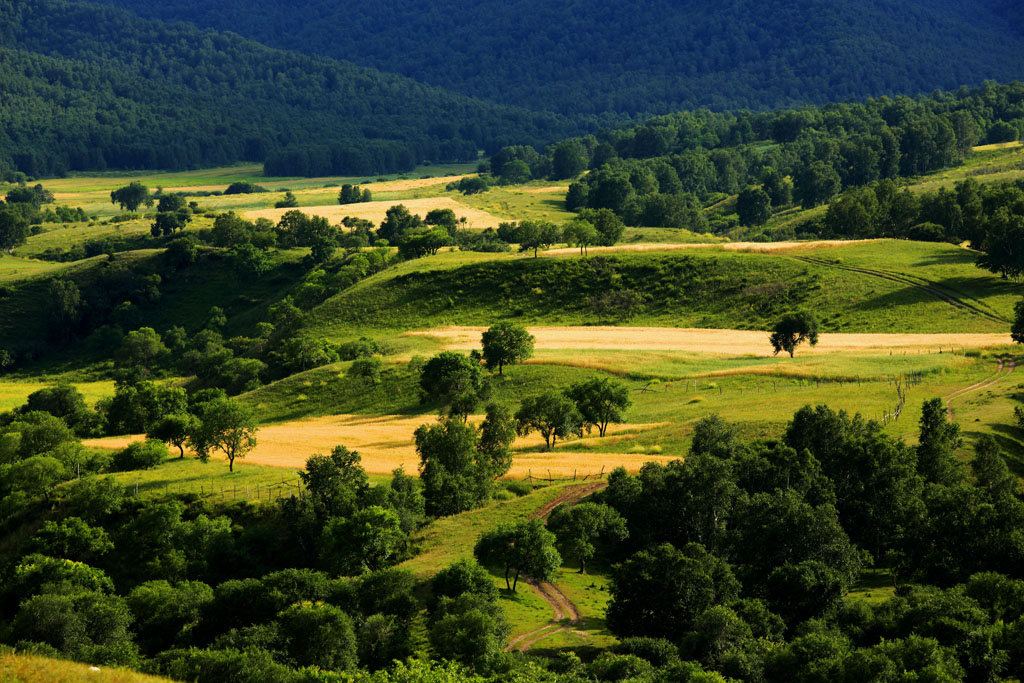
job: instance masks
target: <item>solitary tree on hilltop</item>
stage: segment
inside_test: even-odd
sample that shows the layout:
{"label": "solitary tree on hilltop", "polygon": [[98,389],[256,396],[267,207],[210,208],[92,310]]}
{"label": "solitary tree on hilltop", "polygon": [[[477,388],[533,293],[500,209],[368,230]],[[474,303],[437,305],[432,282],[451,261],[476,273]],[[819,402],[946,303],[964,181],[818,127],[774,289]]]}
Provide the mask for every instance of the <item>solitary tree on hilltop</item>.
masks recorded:
{"label": "solitary tree on hilltop", "polygon": [[494,325],[482,334],[482,354],[487,368],[493,372],[496,366],[499,375],[503,375],[503,365],[520,363],[531,357],[533,353],[535,338],[523,327],[510,322],[502,322]]}
{"label": "solitary tree on hilltop", "polygon": [[775,324],[770,339],[776,355],[782,351],[788,352],[792,359],[797,346],[806,341],[813,347],[818,343],[818,320],[808,312],[799,311],[785,315]]}

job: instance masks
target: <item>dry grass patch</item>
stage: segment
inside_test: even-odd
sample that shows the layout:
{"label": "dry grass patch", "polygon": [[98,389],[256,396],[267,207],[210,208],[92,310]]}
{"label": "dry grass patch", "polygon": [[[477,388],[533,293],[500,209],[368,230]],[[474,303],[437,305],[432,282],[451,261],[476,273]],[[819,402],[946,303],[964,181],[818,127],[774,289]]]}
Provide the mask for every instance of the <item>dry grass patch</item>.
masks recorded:
{"label": "dry grass patch", "polygon": [[[767,331],[680,328],[585,326],[548,326],[527,328],[535,338],[535,349],[623,350],[680,351],[732,356],[741,355],[772,356]],[[1009,345],[1011,340],[1008,334],[876,334],[822,333],[817,347],[801,346],[797,352],[800,356],[858,352],[873,353],[888,351],[912,354],[935,352],[941,349],[994,348]],[[453,326],[431,330],[406,332],[401,336],[430,338],[440,343],[444,349],[467,350],[479,348],[481,334],[487,328]]]}
{"label": "dry grass patch", "polygon": [[167,683],[170,679],[155,677],[124,669],[108,667],[97,667],[86,664],[31,655],[0,654],[0,681],[15,683],[75,683],[81,681],[95,681],[103,683]]}
{"label": "dry grass patch", "polygon": [[[394,205],[403,204],[412,213],[424,216],[430,211],[436,209],[450,209],[459,217],[467,217],[467,227],[474,229],[496,228],[503,220],[480,209],[472,208],[449,197],[380,201],[343,205],[331,205],[298,207],[303,213],[325,217],[332,223],[337,224],[346,216],[369,220],[378,223],[384,220],[387,210]],[[250,219],[265,218],[277,223],[284,213],[293,209],[262,209],[246,212],[245,216]]]}
{"label": "dry grass patch", "polygon": [[[245,463],[295,469],[302,469],[310,455],[329,452],[334,446],[343,445],[360,453],[363,466],[369,474],[387,474],[401,466],[409,473],[416,474],[419,463],[413,440],[413,433],[418,426],[436,420],[436,415],[392,416],[334,415],[265,426],[258,432],[258,445],[245,459]],[[516,478],[551,474],[556,477],[572,477],[575,470],[580,475],[597,473],[604,467],[606,472],[621,465],[634,472],[653,456],[570,451],[539,452],[543,441],[538,434],[516,440],[514,446],[516,453],[509,477]],[[117,450],[144,438],[143,434],[84,440],[86,446]],[[610,426],[608,440],[657,428],[662,424],[625,424]],[[599,437],[590,436],[570,442],[578,448],[595,447]]]}
{"label": "dry grass patch", "polygon": [[[687,250],[700,249],[719,249],[730,251],[753,253],[771,253],[801,249],[811,249],[842,246],[872,242],[879,240],[818,240],[816,241],[787,241],[767,243],[753,242],[693,243],[674,244],[656,243],[621,244],[608,247],[590,247],[587,252],[592,254]],[[545,256],[557,256],[580,253],[578,248],[558,248],[541,252]]]}

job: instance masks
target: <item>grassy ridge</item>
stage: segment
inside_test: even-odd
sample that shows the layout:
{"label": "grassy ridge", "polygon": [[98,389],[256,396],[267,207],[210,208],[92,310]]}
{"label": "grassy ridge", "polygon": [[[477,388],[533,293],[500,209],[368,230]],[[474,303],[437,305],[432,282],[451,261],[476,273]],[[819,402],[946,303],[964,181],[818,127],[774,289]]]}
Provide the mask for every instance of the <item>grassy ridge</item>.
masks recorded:
{"label": "grassy ridge", "polygon": [[[537,259],[505,256],[485,259],[479,255],[445,254],[384,272],[328,300],[311,315],[308,325],[326,336],[343,338],[358,329],[388,331],[449,325],[485,325],[503,317],[534,324],[584,324],[626,322],[612,311],[603,316],[592,311],[587,299],[615,289],[630,289],[643,296],[643,307],[627,322],[634,325],[764,329],[782,312],[801,305],[817,314],[825,331],[864,332],[939,332],[964,329],[979,332],[1004,332],[1009,326],[956,308],[924,289],[861,273],[795,259],[804,252],[740,253],[711,249],[692,253],[672,252]],[[920,244],[882,241],[865,245],[808,250],[817,258],[845,259],[848,248],[856,259],[930,277],[972,299],[981,299],[1006,317],[1023,288],[1001,281],[974,268],[972,253],[949,245]],[[910,255],[891,257],[907,244]]]}

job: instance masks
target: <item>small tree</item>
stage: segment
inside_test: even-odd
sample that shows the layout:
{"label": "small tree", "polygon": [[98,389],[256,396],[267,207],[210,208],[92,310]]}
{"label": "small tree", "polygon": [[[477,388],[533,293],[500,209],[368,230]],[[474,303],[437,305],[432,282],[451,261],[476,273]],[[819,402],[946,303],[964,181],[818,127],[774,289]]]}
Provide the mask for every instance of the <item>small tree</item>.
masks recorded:
{"label": "small tree", "polygon": [[519,250],[523,252],[533,250],[536,259],[539,249],[548,247],[557,242],[561,237],[558,228],[553,224],[547,221],[521,221],[515,231],[515,238],[519,245]]}
{"label": "small tree", "polygon": [[112,204],[116,203],[120,205],[121,209],[131,212],[136,211],[143,203],[148,207],[153,206],[154,200],[146,186],[137,181],[133,181],[128,186],[120,188],[111,192],[110,195]]}
{"label": "small tree", "polygon": [[149,368],[154,362],[168,354],[169,350],[154,329],[149,327],[142,327],[128,333],[123,340],[119,355],[131,365]]}
{"label": "small tree", "polygon": [[482,375],[479,363],[464,355],[451,351],[445,351],[431,358],[423,367],[420,379],[420,386],[423,399],[435,401],[449,408],[449,414],[462,417],[463,422],[476,406],[482,386]]}
{"label": "small tree", "polygon": [[195,452],[203,459],[208,458],[211,450],[215,448],[223,452],[229,462],[229,471],[233,471],[233,463],[236,458],[244,458],[256,445],[257,422],[253,410],[237,400],[221,395],[195,406],[198,420],[189,438],[189,442]]}
{"label": "small tree", "polygon": [[1015,342],[1024,344],[1024,299],[1022,299],[1015,304],[1015,315],[1013,324],[1011,330],[1011,337]]}
{"label": "small tree", "polygon": [[812,314],[802,311],[788,314],[777,321],[770,336],[770,341],[776,355],[782,351],[786,351],[792,358],[798,345],[806,341],[815,346],[818,342],[818,321]]}
{"label": "small tree", "polygon": [[581,574],[585,573],[585,564],[595,553],[594,541],[603,536],[611,540],[624,540],[628,535],[625,519],[614,509],[604,504],[586,502],[572,507],[561,506],[553,512],[548,523],[548,528],[554,532],[561,548],[579,559]]}
{"label": "small tree", "polygon": [[584,427],[589,431],[594,427],[598,427],[600,437],[604,437],[609,423],[620,423],[624,421],[624,412],[631,404],[628,388],[623,384],[607,378],[596,378],[575,383],[566,391],[566,395],[574,402],[578,411],[582,417]]}
{"label": "small tree", "polygon": [[760,188],[748,187],[738,195],[736,206],[737,213],[741,224],[747,226],[761,226],[771,218],[771,199],[767,192]]}
{"label": "small tree", "polygon": [[492,326],[482,334],[482,354],[486,365],[492,372],[496,366],[499,374],[503,375],[503,368],[505,364],[514,364],[522,362],[532,356],[535,338],[523,327],[510,322],[501,322]]}
{"label": "small tree", "polygon": [[[474,555],[483,565],[503,565],[507,589],[515,592],[520,574],[524,573],[539,583],[550,580],[561,563],[561,558],[555,547],[555,535],[549,531],[539,519],[521,520],[514,524],[502,524],[492,531],[486,532],[480,537],[474,548]],[[510,583],[510,573],[513,577]]]}
{"label": "small tree", "polygon": [[564,395],[554,392],[547,393],[525,399],[515,417],[517,424],[517,431],[520,436],[525,436],[534,430],[539,431],[545,440],[547,450],[552,450],[558,438],[567,438],[574,435],[581,435],[583,419],[573,402]]}
{"label": "small tree", "polygon": [[563,240],[571,246],[579,246],[581,255],[586,255],[588,246],[599,243],[600,239],[600,235],[594,225],[588,221],[580,218],[576,218],[566,223],[563,229]]}
{"label": "small tree", "polygon": [[184,445],[188,440],[190,434],[197,428],[197,420],[194,415],[187,413],[167,414],[159,419],[150,429],[146,437],[161,440],[178,448],[180,458],[184,457]]}

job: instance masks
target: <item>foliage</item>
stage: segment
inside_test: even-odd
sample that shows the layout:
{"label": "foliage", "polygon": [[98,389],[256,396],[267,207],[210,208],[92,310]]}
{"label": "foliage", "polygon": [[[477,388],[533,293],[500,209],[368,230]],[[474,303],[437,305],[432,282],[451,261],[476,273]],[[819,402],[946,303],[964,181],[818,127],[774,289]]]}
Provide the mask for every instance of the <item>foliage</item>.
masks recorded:
{"label": "foliage", "polygon": [[475,409],[483,388],[480,364],[472,358],[452,351],[444,351],[431,358],[423,365],[419,384],[424,401],[431,401],[447,407],[450,415],[465,418]]}
{"label": "foliage", "polygon": [[188,440],[191,447],[202,459],[208,458],[212,450],[219,449],[227,458],[232,472],[235,458],[242,458],[256,446],[257,422],[253,410],[237,400],[221,395],[195,405],[193,409],[197,420]]}
{"label": "foliage", "polygon": [[602,504],[586,502],[569,508],[560,507],[553,511],[548,524],[549,529],[554,532],[565,555],[575,555],[579,562],[581,574],[585,573],[586,562],[594,556],[596,549],[593,543],[599,538],[614,542],[625,538],[628,534],[625,521],[614,509]]}
{"label": "foliage", "polygon": [[[354,174],[410,170],[425,159],[439,162],[475,159],[479,148],[495,151],[509,138],[542,143],[553,137],[576,134],[578,126],[559,116],[482,102],[348,63],[268,49],[234,34],[203,31],[180,22],[168,24],[140,19],[128,11],[60,0],[35,0],[20,10],[4,9],[10,51],[4,79],[17,85],[18,98],[7,98],[4,109],[16,128],[34,131],[30,137],[0,139],[0,172],[19,171],[29,176],[56,175],[67,171],[147,168],[186,169],[248,160],[266,163],[268,176]],[[61,100],[65,93],[70,106],[62,111],[36,106],[36,102]],[[43,77],[42,72],[61,73],[60,80]],[[94,115],[95,111],[117,112],[109,117]]]}
{"label": "foliage", "polygon": [[525,328],[510,322],[503,322],[493,325],[482,334],[481,342],[482,346],[482,356],[485,363],[492,372],[497,366],[498,374],[502,375],[504,365],[511,365],[523,362],[531,357],[533,352],[534,337],[527,332]]}
{"label": "foliage", "polygon": [[582,419],[582,423],[588,434],[593,427],[598,427],[599,436],[604,437],[609,423],[620,423],[624,421],[624,413],[632,403],[628,388],[623,384],[607,378],[596,378],[573,383],[564,394],[574,402]]}
{"label": "foliage", "polygon": [[799,311],[784,316],[777,321],[770,336],[770,341],[776,355],[781,351],[787,352],[793,358],[797,346],[806,341],[813,347],[818,343],[818,320],[811,314],[803,311]]}
{"label": "foliage", "polygon": [[583,418],[572,400],[561,394],[554,392],[548,392],[543,394],[525,398],[515,416],[519,435],[524,436],[533,431],[539,431],[544,438],[546,449],[551,451],[559,438],[565,439],[583,434]]}
{"label": "foliage", "polygon": [[[555,547],[555,535],[548,531],[539,519],[530,519],[511,524],[503,524],[481,535],[474,548],[474,555],[481,564],[503,566],[506,587],[515,593],[520,574],[525,573],[537,582],[548,581],[561,563],[561,558]],[[510,572],[513,578],[510,583]]]}

